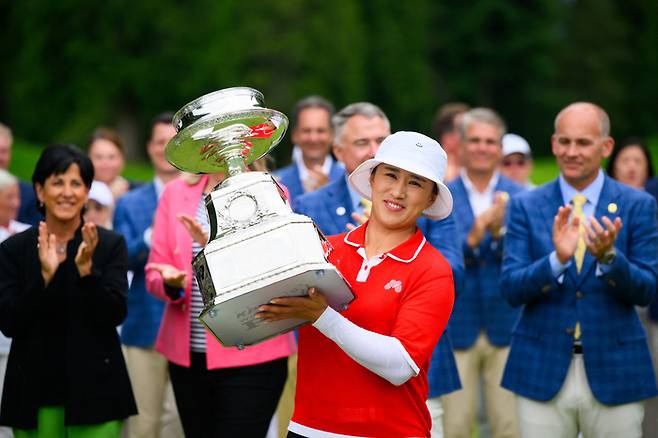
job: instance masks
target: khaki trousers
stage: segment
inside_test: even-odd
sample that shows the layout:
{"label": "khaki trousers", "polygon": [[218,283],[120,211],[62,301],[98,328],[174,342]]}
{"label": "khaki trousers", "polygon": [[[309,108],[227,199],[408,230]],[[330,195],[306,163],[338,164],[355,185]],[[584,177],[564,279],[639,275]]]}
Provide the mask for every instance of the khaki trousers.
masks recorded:
{"label": "khaki trousers", "polygon": [[126,438],[179,438],[184,436],[177,409],[171,383],[169,377],[167,360],[154,349],[128,346],[123,346],[123,351],[133,390],[138,409],[138,415],[129,417],[124,423],[124,430],[122,436]]}
{"label": "khaki trousers", "polygon": [[516,404],[516,395],[500,386],[505,365],[509,351],[509,347],[497,347],[492,345],[482,332],[471,349],[454,351],[456,361],[462,386],[461,390],[450,393],[442,398],[444,413],[443,418],[444,434],[446,438],[470,438],[475,421],[478,405],[479,382],[482,377],[484,384],[484,397],[487,419],[490,426],[493,438],[515,438],[519,436],[518,432]]}
{"label": "khaki trousers", "polygon": [[566,378],[561,389],[553,399],[547,402],[541,402],[518,396],[518,411],[521,434],[523,438],[577,438],[581,434],[583,438],[640,438],[642,434],[642,424],[644,413],[644,407],[642,402],[638,402],[611,406],[603,405],[594,398],[587,381],[582,355],[574,355]]}

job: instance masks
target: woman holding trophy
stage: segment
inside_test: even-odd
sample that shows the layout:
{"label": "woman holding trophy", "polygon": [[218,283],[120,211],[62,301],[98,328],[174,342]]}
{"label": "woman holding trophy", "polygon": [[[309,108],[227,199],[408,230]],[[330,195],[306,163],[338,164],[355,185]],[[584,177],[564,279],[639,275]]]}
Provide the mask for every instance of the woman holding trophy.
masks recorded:
{"label": "woman holding trophy", "polygon": [[384,140],[374,159],[366,161],[349,176],[349,181],[359,194],[373,202],[369,221],[350,232],[328,238],[333,247],[329,259],[351,285],[356,298],[346,311],[339,313],[329,307],[320,290],[310,289],[308,297],[282,297],[260,307],[258,316],[268,322],[294,318],[312,322],[299,330],[298,378],[294,414],[289,427],[289,437],[362,436],[430,436],[431,418],[425,403],[428,395],[427,372],[432,352],[449,319],[454,299],[453,279],[449,264],[425,239],[415,224],[421,214],[433,219],[444,219],[452,210],[452,196],[442,181],[447,165],[446,154],[437,142],[421,134],[410,132],[397,132]]}

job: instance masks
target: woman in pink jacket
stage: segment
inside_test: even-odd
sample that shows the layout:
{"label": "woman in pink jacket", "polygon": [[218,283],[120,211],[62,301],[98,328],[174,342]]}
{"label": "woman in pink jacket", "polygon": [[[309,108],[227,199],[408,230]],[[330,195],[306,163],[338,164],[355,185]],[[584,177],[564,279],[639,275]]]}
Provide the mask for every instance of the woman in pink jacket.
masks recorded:
{"label": "woman in pink jacket", "polygon": [[225,348],[204,328],[196,317],[203,308],[202,298],[192,272],[192,259],[203,247],[207,239],[208,227],[204,198],[223,178],[223,174],[183,177],[168,183],[160,199],[154,222],[151,251],[146,270],[147,290],[167,302],[155,348],[168,359],[171,379],[186,438],[228,436],[263,437],[266,433],[287,376],[287,357],[296,351],[293,334],[282,335],[246,349]]}

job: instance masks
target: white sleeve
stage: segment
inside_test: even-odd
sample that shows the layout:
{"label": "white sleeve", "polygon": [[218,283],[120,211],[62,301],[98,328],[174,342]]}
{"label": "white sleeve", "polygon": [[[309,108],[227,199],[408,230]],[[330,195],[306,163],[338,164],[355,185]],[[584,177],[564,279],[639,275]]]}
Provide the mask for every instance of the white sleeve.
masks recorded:
{"label": "white sleeve", "polygon": [[380,334],[361,328],[350,321],[328,306],[320,317],[312,324],[315,328],[338,345],[345,353],[362,366],[393,384],[397,386],[401,385],[412,377],[417,376],[420,370],[397,338]]}

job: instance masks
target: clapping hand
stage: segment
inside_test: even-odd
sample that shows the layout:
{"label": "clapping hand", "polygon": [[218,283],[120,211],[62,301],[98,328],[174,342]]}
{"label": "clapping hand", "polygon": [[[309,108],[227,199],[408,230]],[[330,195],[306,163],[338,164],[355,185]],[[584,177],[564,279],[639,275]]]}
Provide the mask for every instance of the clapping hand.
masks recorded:
{"label": "clapping hand", "polygon": [[565,265],[575,253],[580,235],[579,226],[580,228],[580,218],[576,216],[569,220],[573,207],[570,205],[559,207],[558,212],[554,218],[552,230],[552,239],[558,261]]}
{"label": "clapping hand", "polygon": [[178,213],[177,218],[185,227],[195,242],[196,242],[202,246],[206,245],[209,237],[199,222],[195,219],[188,215],[183,213]]}
{"label": "clapping hand", "polygon": [[369,219],[370,215],[370,211],[364,211],[364,214],[361,215],[355,212],[351,215],[352,218],[355,223],[356,224],[349,223],[345,226],[349,231],[353,230],[364,223]]}
{"label": "clapping hand", "polygon": [[508,193],[504,192],[496,192],[494,196],[494,200],[493,204],[490,208],[488,217],[489,223],[487,228],[495,239],[498,240],[501,236],[501,231],[503,227],[507,203],[509,199]]}
{"label": "clapping hand", "polygon": [[489,231],[495,239],[499,239],[501,235],[507,203],[509,199],[509,195],[505,192],[495,192],[494,199],[492,206],[476,217],[470,230],[467,236],[467,243],[469,247],[474,248],[478,246],[484,238],[486,231]]}
{"label": "clapping hand", "polygon": [[316,165],[308,170],[309,177],[304,182],[304,186],[307,192],[311,192],[316,190],[327,184],[329,180],[328,176],[323,173],[321,165]]}
{"label": "clapping hand", "polygon": [[298,319],[314,323],[322,314],[328,306],[325,298],[316,288],[312,287],[308,291],[308,296],[292,297],[281,297],[272,299],[268,304],[260,306],[256,317],[264,320],[268,322],[290,319]]}
{"label": "clapping hand", "polygon": [[614,222],[604,215],[602,219],[603,224],[599,223],[594,217],[590,218],[589,223],[586,227],[587,232],[585,236],[585,240],[589,252],[598,260],[599,260],[607,253],[612,250],[618,233],[622,226],[621,218],[617,217]]}
{"label": "clapping hand", "polygon": [[98,233],[96,227],[96,225],[90,222],[85,222],[81,231],[83,240],[80,244],[75,259],[75,263],[81,277],[85,276],[90,274],[92,269],[92,257],[98,243]]}
{"label": "clapping hand", "polygon": [[50,283],[60,263],[60,262],[57,252],[57,245],[56,236],[53,234],[49,234],[46,222],[42,221],[39,223],[38,234],[38,254],[41,267],[41,273],[46,286]]}
{"label": "clapping hand", "polygon": [[158,271],[161,275],[165,284],[166,285],[175,288],[185,288],[186,282],[187,272],[179,270],[175,267],[171,265],[162,263],[149,263],[146,267],[146,269],[152,269]]}

